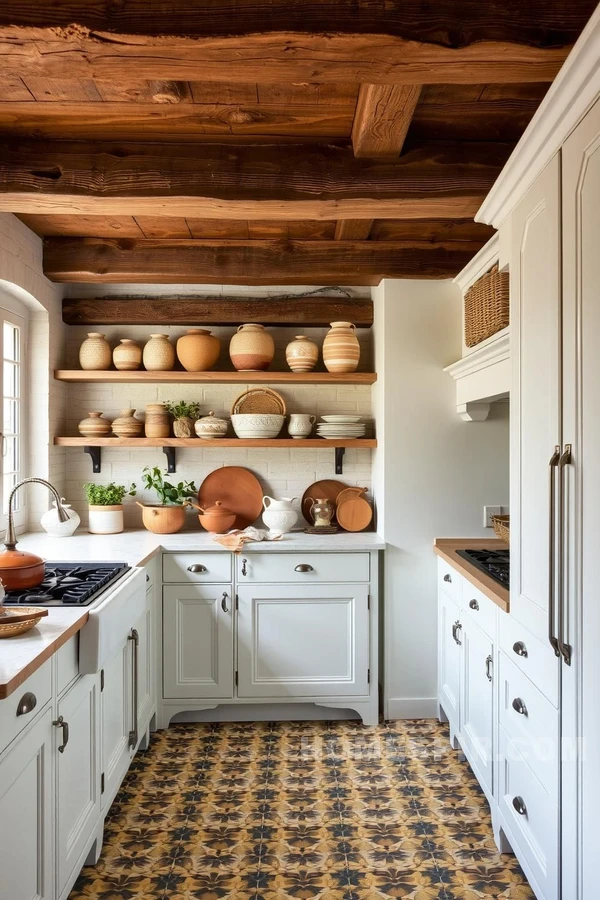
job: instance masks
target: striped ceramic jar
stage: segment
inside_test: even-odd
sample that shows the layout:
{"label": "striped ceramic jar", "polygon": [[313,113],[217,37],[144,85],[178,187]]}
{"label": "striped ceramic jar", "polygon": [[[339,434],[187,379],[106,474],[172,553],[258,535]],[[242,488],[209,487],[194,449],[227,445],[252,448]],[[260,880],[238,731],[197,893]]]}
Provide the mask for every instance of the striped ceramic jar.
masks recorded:
{"label": "striped ceramic jar", "polygon": [[325,337],[323,345],[323,359],[325,366],[330,373],[335,374],[351,373],[356,371],[360,357],[360,346],[355,333],[355,326],[348,322],[332,322],[330,330]]}

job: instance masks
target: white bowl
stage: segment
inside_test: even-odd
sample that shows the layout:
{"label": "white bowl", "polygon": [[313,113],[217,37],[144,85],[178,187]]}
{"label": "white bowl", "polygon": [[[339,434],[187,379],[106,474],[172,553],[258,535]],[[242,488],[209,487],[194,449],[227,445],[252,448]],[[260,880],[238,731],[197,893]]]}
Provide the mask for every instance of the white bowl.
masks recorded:
{"label": "white bowl", "polygon": [[231,417],[232,426],[238,438],[247,439],[270,439],[278,436],[284,424],[285,416],[273,414],[233,414]]}

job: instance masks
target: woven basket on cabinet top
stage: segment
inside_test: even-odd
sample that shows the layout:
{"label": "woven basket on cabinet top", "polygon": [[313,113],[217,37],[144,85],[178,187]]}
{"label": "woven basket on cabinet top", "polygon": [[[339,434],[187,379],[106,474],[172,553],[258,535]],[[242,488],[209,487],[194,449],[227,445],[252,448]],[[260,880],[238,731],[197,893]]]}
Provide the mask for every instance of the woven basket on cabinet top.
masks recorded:
{"label": "woven basket on cabinet top", "polygon": [[497,271],[499,266],[495,265],[469,288],[464,297],[465,311],[465,344],[471,348],[509,325],[509,277],[508,273]]}
{"label": "woven basket on cabinet top", "polygon": [[492,522],[495,534],[501,540],[510,543],[510,515],[494,515],[492,518]]}
{"label": "woven basket on cabinet top", "polygon": [[242,414],[266,414],[286,415],[286,405],[282,396],[277,392],[268,388],[254,388],[243,392],[234,402],[231,409],[231,415]]}

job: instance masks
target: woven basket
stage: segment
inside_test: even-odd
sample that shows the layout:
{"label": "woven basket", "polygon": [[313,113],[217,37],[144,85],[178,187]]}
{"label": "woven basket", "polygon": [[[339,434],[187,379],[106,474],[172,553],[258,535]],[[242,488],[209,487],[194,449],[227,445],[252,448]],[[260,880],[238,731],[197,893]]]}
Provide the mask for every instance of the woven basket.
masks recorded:
{"label": "woven basket", "polygon": [[492,522],[495,534],[501,540],[507,543],[510,543],[510,515],[494,515],[492,518]]}
{"label": "woven basket", "polygon": [[509,325],[509,274],[497,271],[499,266],[495,265],[472,285],[466,293],[464,298],[465,310],[465,342],[468,347],[473,347]]}
{"label": "woven basket", "polygon": [[234,402],[231,409],[231,415],[244,414],[265,414],[286,415],[286,405],[282,396],[277,392],[268,388],[254,388],[246,391],[239,396]]}

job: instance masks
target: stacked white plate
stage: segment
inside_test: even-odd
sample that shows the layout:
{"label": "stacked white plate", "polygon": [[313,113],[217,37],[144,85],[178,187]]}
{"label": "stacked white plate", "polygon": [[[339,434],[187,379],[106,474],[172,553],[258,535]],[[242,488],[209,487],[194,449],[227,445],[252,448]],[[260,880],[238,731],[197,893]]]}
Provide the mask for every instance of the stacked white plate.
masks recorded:
{"label": "stacked white plate", "polygon": [[322,416],[322,421],[317,424],[317,434],[326,439],[340,439],[344,438],[353,439],[364,437],[365,433],[365,425],[361,420],[361,416],[345,415],[330,415],[326,416]]}

